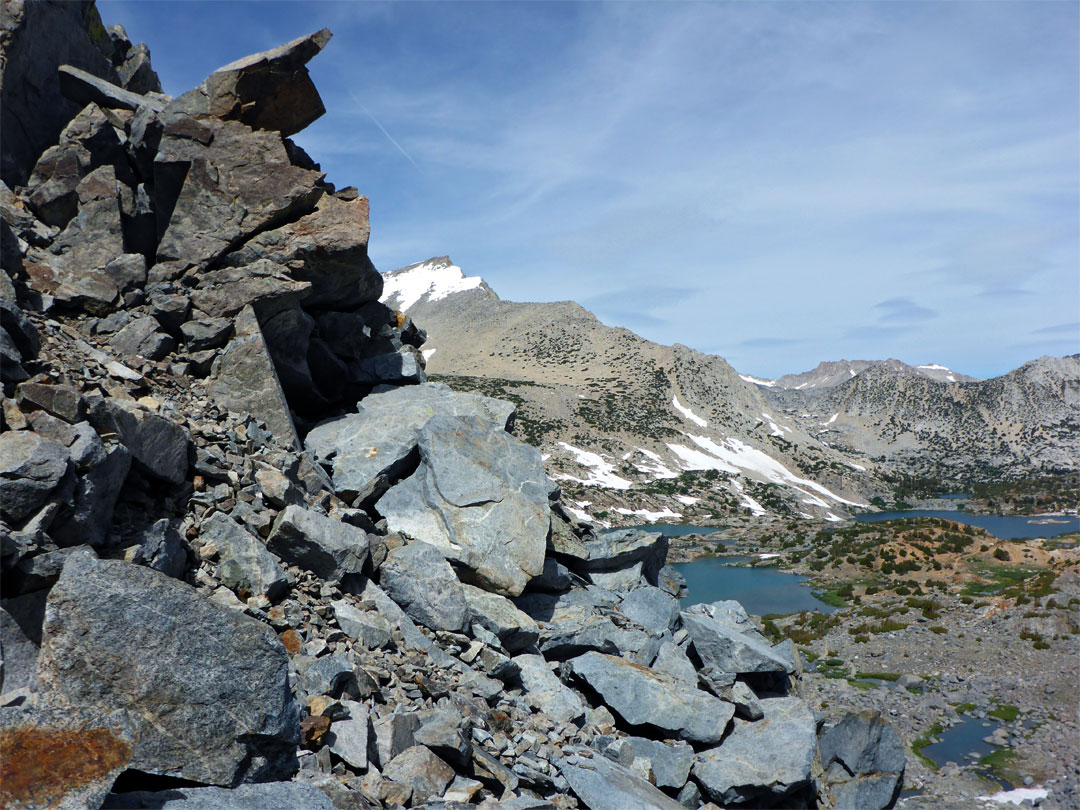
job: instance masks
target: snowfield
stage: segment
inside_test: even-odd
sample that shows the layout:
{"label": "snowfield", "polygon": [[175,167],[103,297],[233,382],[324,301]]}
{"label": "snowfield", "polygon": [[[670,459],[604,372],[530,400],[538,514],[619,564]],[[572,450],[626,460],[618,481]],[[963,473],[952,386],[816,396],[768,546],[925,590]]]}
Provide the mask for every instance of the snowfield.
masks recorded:
{"label": "snowfield", "polygon": [[410,269],[384,275],[384,290],[380,300],[384,303],[396,296],[398,300],[398,310],[405,312],[425,297],[429,301],[438,301],[452,294],[478,288],[484,282],[481,277],[466,277],[458,266],[429,261]]}

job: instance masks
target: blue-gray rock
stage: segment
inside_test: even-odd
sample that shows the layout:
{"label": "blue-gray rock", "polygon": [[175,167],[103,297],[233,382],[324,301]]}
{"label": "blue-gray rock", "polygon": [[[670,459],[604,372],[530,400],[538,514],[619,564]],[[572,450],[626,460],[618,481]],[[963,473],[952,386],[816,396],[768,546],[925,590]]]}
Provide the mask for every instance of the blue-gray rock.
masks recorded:
{"label": "blue-gray rock", "polygon": [[195,352],[220,348],[227,343],[233,332],[233,324],[231,320],[226,318],[205,318],[185,322],[179,328],[187,352]]}
{"label": "blue-gray rock", "polygon": [[586,706],[578,694],[565,685],[552,671],[544,658],[538,655],[523,654],[514,657],[512,662],[520,668],[519,678],[525,691],[525,700],[532,706],[542,712],[556,723],[569,722],[584,715]]}
{"label": "blue-gray rock", "polygon": [[[130,468],[132,455],[124,445],[115,445],[102,453],[102,459],[96,464],[80,471],[76,482],[71,512],[54,522],[49,529],[49,534],[59,545],[68,546],[83,543],[97,547],[103,543],[111,526],[116,502]],[[77,444],[72,447],[78,451],[86,450]]]}
{"label": "blue-gray rock", "polygon": [[536,643],[539,637],[539,629],[535,621],[506,598],[469,585],[462,585],[465,598],[472,614],[472,620],[497,636],[504,649],[511,654],[527,648]]}
{"label": "blue-gray rock", "polygon": [[144,565],[174,578],[182,578],[187,564],[187,552],[179,533],[168,519],[162,518],[140,533],[139,548],[134,562]]}
{"label": "blue-gray rock", "polygon": [[901,789],[906,762],[903,745],[892,728],[876,713],[864,712],[859,714],[847,714],[838,721],[827,723],[820,733],[818,744],[824,773],[819,779],[821,790],[837,810],[882,810],[893,805]]}
{"label": "blue-gray rock", "polygon": [[345,719],[334,720],[326,738],[326,743],[334,754],[346,761],[352,768],[362,771],[368,768],[368,754],[371,738],[371,724],[368,712],[368,707],[360,702],[346,700],[341,703],[350,715]]}
{"label": "blue-gray rock", "polygon": [[265,546],[252,534],[224,513],[216,512],[199,528],[202,538],[213,542],[219,550],[219,561],[216,571],[217,577],[228,587],[239,595],[247,592],[253,595],[263,595],[274,602],[286,592],[290,584],[288,576]]}
{"label": "blue-gray rock", "polygon": [[590,758],[576,756],[574,765],[565,759],[560,764],[560,772],[568,782],[573,791],[589,810],[684,810],[682,805],[626,768],[600,755],[595,755]]}
{"label": "blue-gray rock", "polygon": [[608,616],[613,613],[618,600],[618,595],[594,586],[572,590],[564,594],[527,593],[516,599],[515,604],[539,623],[540,631],[539,648],[547,659],[565,659],[591,650],[611,654],[619,654],[642,650],[649,642],[650,636],[641,630],[619,627]]}
{"label": "blue-gray rock", "polygon": [[287,778],[296,768],[295,748],[299,740],[299,709],[289,687],[287,653],[270,628],[259,621],[215,605],[186,584],[144,567],[120,561],[98,561],[89,550],[72,553],[48,598],[38,665],[38,684],[43,701],[58,708],[76,707],[104,713],[118,709],[128,709],[139,723],[139,738],[131,768],[229,787],[240,782]]}
{"label": "blue-gray rock", "polygon": [[425,746],[415,745],[393,758],[384,768],[383,775],[391,780],[410,786],[413,792],[413,802],[418,804],[439,797],[454,778],[454,770]]}
{"label": "blue-gray rock", "polygon": [[436,548],[428,543],[413,542],[390,551],[380,570],[380,583],[383,590],[411,619],[431,629],[460,632],[469,626],[470,612],[460,583],[450,566]]}
{"label": "blue-gray rock", "polygon": [[111,347],[124,355],[136,355],[152,360],[161,360],[176,348],[176,341],[161,329],[159,322],[152,316],[137,317],[114,335],[110,342]]}
{"label": "blue-gray rock", "polygon": [[512,404],[482,396],[455,392],[440,383],[426,383],[421,385],[400,387],[372,393],[357,404],[357,413],[326,421],[315,427],[307,436],[306,446],[318,460],[331,465],[335,491],[346,500],[374,501],[419,458],[417,449],[420,431],[436,414],[479,417],[484,420],[489,430],[503,430],[511,421],[515,412]]}
{"label": "blue-gray rock", "polygon": [[765,719],[753,722],[736,720],[732,731],[720,746],[698,754],[692,770],[693,776],[708,798],[723,805],[748,803],[753,807],[759,802],[775,805],[788,796],[809,786],[816,749],[815,721],[809,706],[799,698],[784,697],[761,700]]}
{"label": "blue-gray rock", "polygon": [[549,484],[538,450],[503,432],[492,432],[490,422],[476,417],[435,416],[419,432],[420,466],[412,476],[389,490],[376,504],[377,511],[386,518],[389,528],[433,544],[449,559],[469,570],[469,575],[485,588],[507,596],[518,596],[531,578],[542,574],[551,519],[548,503]]}
{"label": "blue-gray rock", "polygon": [[633,589],[625,594],[618,607],[619,611],[625,616],[652,633],[659,635],[673,629],[678,619],[680,610],[678,600],[658,587],[646,586]]}
{"label": "blue-gray rock", "polygon": [[114,433],[131,453],[133,461],[143,473],[155,479],[177,486],[187,480],[191,449],[190,437],[184,427],[166,418],[112,398],[91,401],[88,416],[89,421],[100,434]]}
{"label": "blue-gray rock", "polygon": [[327,580],[341,580],[348,576],[361,574],[368,555],[368,538],[363,530],[329,517],[313,510],[290,504],[279,514],[267,540],[267,548],[285,562],[300,566]]}
{"label": "blue-gray rock", "polygon": [[666,673],[679,680],[692,686],[697,684],[698,679],[695,667],[681,647],[670,641],[663,641],[651,666],[655,669]]}
{"label": "blue-gray rock", "polygon": [[582,567],[584,573],[588,573],[592,580],[603,587],[629,588],[642,580],[651,585],[657,584],[659,571],[665,565],[669,544],[667,538],[657,532],[648,532],[637,529],[623,529],[600,535],[585,542],[589,557]]}
{"label": "blue-gray rock", "polygon": [[757,633],[742,633],[735,624],[726,623],[702,614],[683,612],[681,616],[684,626],[689,632],[696,651],[704,664],[722,672],[741,674],[759,672],[794,672],[794,663],[776,651]]}
{"label": "blue-gray rock", "polygon": [[467,724],[465,719],[460,712],[451,706],[447,705],[423,711],[419,714],[420,726],[414,734],[415,743],[425,746],[442,759],[460,767],[466,767],[471,760],[471,724]]}
{"label": "blue-gray rock", "polygon": [[337,698],[344,696],[352,698],[364,697],[355,667],[349,659],[342,655],[330,655],[317,658],[306,656],[297,656],[292,659],[297,671],[297,684],[300,691],[308,696],[327,696]]}
{"label": "blue-gray rock", "polygon": [[15,524],[20,524],[43,506],[68,470],[68,451],[59,444],[29,431],[8,431],[0,435],[0,516]]}
{"label": "blue-gray rock", "polygon": [[338,625],[346,635],[359,641],[367,649],[381,648],[389,642],[391,637],[391,627],[389,622],[381,613],[374,610],[361,610],[347,600],[338,600],[331,603]]}
{"label": "blue-gray rock", "polygon": [[601,696],[605,704],[631,726],[648,726],[663,730],[680,739],[700,743],[715,743],[721,739],[734,713],[732,705],[662,673],[617,657],[590,652],[569,661],[573,673]]}
{"label": "blue-gray rock", "polygon": [[625,738],[625,743],[633,751],[635,758],[648,759],[658,787],[680,788],[685,784],[694,761],[694,752],[692,747],[684,742],[668,743],[632,736]]}
{"label": "blue-gray rock", "polygon": [[[549,556],[545,559],[543,572],[539,576],[532,579],[528,586],[529,590],[553,593],[562,593],[571,588],[572,582],[568,568],[560,563],[553,556]],[[553,521],[553,528],[557,522]]]}
{"label": "blue-gray rock", "polygon": [[105,800],[101,810],[219,810],[334,810],[334,804],[323,792],[313,785],[296,782],[270,782],[272,783],[240,785],[233,789],[213,787],[177,787],[155,793],[145,791],[111,794]]}
{"label": "blue-gray rock", "polygon": [[676,569],[669,565],[666,565],[661,568],[657,578],[657,586],[678,599],[686,596],[688,592],[685,580],[681,574]]}
{"label": "blue-gray rock", "polygon": [[0,648],[2,652],[2,669],[0,673],[0,694],[33,685],[36,679],[36,670],[47,591],[42,590],[0,600]]}
{"label": "blue-gray rock", "polygon": [[137,731],[129,715],[121,710],[102,714],[76,708],[70,711],[36,706],[23,706],[15,708],[0,708],[0,737],[4,742],[4,784],[0,791],[5,808],[24,810],[98,808],[118,776],[129,764],[136,745]]}

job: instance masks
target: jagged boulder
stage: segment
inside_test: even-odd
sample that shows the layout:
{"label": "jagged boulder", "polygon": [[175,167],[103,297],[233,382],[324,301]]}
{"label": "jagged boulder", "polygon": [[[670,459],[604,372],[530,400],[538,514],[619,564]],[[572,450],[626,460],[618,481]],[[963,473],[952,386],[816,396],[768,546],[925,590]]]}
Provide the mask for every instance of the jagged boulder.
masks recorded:
{"label": "jagged boulder", "polygon": [[658,728],[678,738],[699,743],[715,743],[721,739],[734,713],[732,705],[662,673],[617,657],[594,652],[589,652],[570,661],[573,674],[598,693],[606,704],[630,725]]}
{"label": "jagged boulder", "polygon": [[357,413],[329,420],[315,427],[306,437],[306,447],[318,460],[331,467],[335,491],[346,500],[370,501],[379,497],[419,459],[418,443],[420,431],[435,415],[474,416],[484,420],[489,430],[504,430],[513,418],[514,406],[506,402],[476,395],[456,393],[441,383],[426,383],[421,385],[396,388],[370,394],[357,404]]}
{"label": "jagged boulder", "polygon": [[9,431],[0,435],[0,515],[6,520],[19,524],[41,507],[61,482],[69,468],[69,453],[63,446],[31,431]]}
{"label": "jagged boulder", "polygon": [[625,616],[657,636],[674,629],[679,617],[679,604],[677,599],[661,589],[649,585],[632,590],[624,595],[618,606],[619,611]]}
{"label": "jagged boulder", "polygon": [[535,621],[506,598],[466,584],[462,586],[465,598],[473,617],[473,621],[497,636],[504,649],[511,653],[526,649],[537,642],[539,635],[539,630]]}
{"label": "jagged boulder", "polygon": [[439,415],[427,422],[419,435],[420,466],[412,476],[389,490],[375,505],[392,530],[428,541],[487,589],[512,597],[520,594],[530,579],[542,573],[550,524],[548,497],[551,487],[543,468],[539,451],[505,433],[492,433],[488,422],[475,417],[454,417]]}
{"label": "jagged boulder", "polygon": [[525,691],[525,699],[533,706],[544,713],[556,723],[570,722],[580,717],[585,713],[586,705],[582,699],[553,673],[547,661],[541,656],[533,654],[523,654],[514,657],[513,662],[520,669],[519,676],[522,687]]}
{"label": "jagged boulder", "polygon": [[267,539],[266,547],[285,562],[298,565],[328,580],[337,580],[361,574],[368,555],[368,537],[363,530],[326,516],[316,511],[291,504],[279,514]]}
{"label": "jagged boulder", "polygon": [[791,673],[795,671],[794,662],[780,650],[775,649],[759,633],[742,632],[739,624],[722,621],[722,615],[715,618],[706,615],[684,611],[681,615],[683,626],[690,634],[694,647],[704,664],[721,672],[734,673],[780,672]]}
{"label": "jagged boulder", "polygon": [[325,28],[270,50],[250,55],[215,70],[200,86],[177,98],[169,110],[193,116],[240,120],[254,129],[275,130],[287,136],[298,132],[323,114],[326,110],[305,66],[307,62],[320,52],[333,35]]}
{"label": "jagged boulder", "polygon": [[590,810],[685,810],[683,805],[631,771],[601,755],[586,750],[587,757],[578,752],[564,758],[559,769],[574,792]]}
{"label": "jagged boulder", "polygon": [[814,714],[803,700],[793,697],[762,699],[765,719],[753,722],[735,719],[733,730],[718,747],[698,754],[692,772],[694,777],[707,797],[723,805],[738,805],[763,801],[774,805],[785,798],[810,787],[816,744]]}
{"label": "jagged boulder", "polygon": [[883,810],[893,805],[902,786],[906,761],[903,746],[895,731],[875,713],[864,712],[859,714],[848,714],[838,720],[828,721],[819,734],[818,742],[823,773],[819,780],[820,793],[827,797],[828,806],[834,810]]}
{"label": "jagged boulder", "polygon": [[269,626],[221,607],[197,594],[190,586],[147,568],[119,561],[99,561],[89,551],[72,553],[48,598],[38,665],[38,681],[43,701],[58,708],[76,707],[103,714],[120,709],[128,710],[139,724],[139,740],[130,767],[226,787],[244,781],[286,778],[295,768],[295,747],[299,739],[298,709],[288,685],[288,656]]}
{"label": "jagged boulder", "polygon": [[239,594],[262,595],[273,602],[283,595],[289,586],[288,576],[274,557],[257,538],[231,518],[221,512],[216,512],[202,526],[200,532],[204,540],[213,542],[218,550],[219,561],[216,574],[225,585]]}
{"label": "jagged boulder", "polygon": [[431,629],[458,632],[468,627],[470,613],[461,585],[450,566],[435,547],[423,542],[413,542],[390,551],[380,570],[380,584],[390,598],[400,606],[410,618]]}
{"label": "jagged boulder", "polygon": [[658,574],[665,563],[669,544],[667,538],[657,532],[648,532],[637,529],[624,529],[603,534],[584,543],[589,558],[576,566],[578,571],[589,576],[593,582],[602,587],[612,589],[630,589],[641,583],[656,585]]}
{"label": "jagged boulder", "polygon": [[100,398],[90,402],[88,420],[100,434],[115,434],[131,454],[132,459],[144,474],[154,479],[177,485],[185,481],[190,466],[191,442],[187,430],[181,425],[157,414],[114,398]]}

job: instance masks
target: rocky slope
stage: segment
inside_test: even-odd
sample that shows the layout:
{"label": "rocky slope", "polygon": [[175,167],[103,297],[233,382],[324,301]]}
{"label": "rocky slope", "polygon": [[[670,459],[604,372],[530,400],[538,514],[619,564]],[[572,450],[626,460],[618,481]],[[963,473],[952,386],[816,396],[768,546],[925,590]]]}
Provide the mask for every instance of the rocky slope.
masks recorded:
{"label": "rocky slope", "polygon": [[1080,355],[1059,358],[1045,357],[1034,360],[1003,376],[985,380],[942,381],[929,378],[908,367],[877,363],[842,383],[810,393],[792,389],[764,388],[765,395],[792,420],[839,449],[863,452],[876,462],[888,464],[895,472],[954,481],[988,481],[1073,470],[1080,466]]}
{"label": "rocky slope", "polygon": [[[791,641],[771,642],[735,601],[680,610],[681,578],[666,565],[667,539],[635,530],[601,536],[569,518],[536,450],[515,436],[513,404],[425,382],[422,329],[378,301],[383,282],[367,258],[368,202],[353,189],[338,190],[288,137],[324,112],[305,66],[330,40],[326,30],[231,63],[176,100],[152,91],[145,71],[59,64],[73,50],[50,48],[59,12],[85,54],[125,40],[117,29],[104,37],[92,3],[27,3],[5,6],[3,93],[34,76],[60,76],[34,88],[49,110],[75,103],[54,144],[5,153],[2,195],[0,514],[0,806],[27,808],[523,808],[843,807],[880,808],[893,804],[903,782],[904,749],[877,714],[818,717],[801,697],[800,661]],[[667,362],[693,366],[685,351]]]}
{"label": "rocky slope", "polygon": [[723,515],[775,513],[835,520],[864,505],[868,496],[882,489],[865,465],[831,449],[769,404],[756,386],[746,383],[722,358],[699,353],[681,345],[663,346],[645,340],[627,330],[605,326],[580,305],[570,302],[535,304],[503,301],[482,279],[464,276],[445,256],[385,274],[383,301],[423,323],[429,337],[424,350],[429,373],[457,388],[506,397],[518,404],[520,431],[543,450],[548,468],[564,488],[574,514],[605,524],[661,519],[689,522]]}
{"label": "rocky slope", "polygon": [[784,375],[774,380],[765,380],[745,375],[740,375],[745,381],[769,388],[790,389],[797,391],[816,392],[831,388],[846,382],[871,367],[883,366],[896,371],[944,382],[973,381],[974,378],[955,372],[948,368],[939,364],[929,364],[917,366],[911,366],[895,359],[891,358],[884,361],[845,360],[835,361],[824,361],[810,371]]}

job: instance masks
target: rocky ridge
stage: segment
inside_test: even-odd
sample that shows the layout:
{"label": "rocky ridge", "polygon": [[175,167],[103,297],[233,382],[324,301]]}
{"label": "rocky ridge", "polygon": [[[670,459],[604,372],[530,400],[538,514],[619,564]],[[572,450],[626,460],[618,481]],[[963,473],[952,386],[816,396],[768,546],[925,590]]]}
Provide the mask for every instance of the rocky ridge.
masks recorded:
{"label": "rocky ridge", "polygon": [[863,506],[883,485],[856,455],[837,453],[768,403],[756,386],[746,384],[722,358],[702,354],[680,345],[663,346],[644,340],[628,330],[606,326],[574,302],[522,303],[504,301],[479,277],[467,277],[444,256],[384,274],[384,302],[423,322],[429,336],[424,350],[429,372],[453,387],[507,398],[519,405],[519,430],[545,452],[547,468],[563,487],[572,513],[606,526],[658,520],[693,522],[733,515],[773,513],[836,520]]}
{"label": "rocky ridge", "polygon": [[[28,808],[525,808],[884,807],[896,800],[906,764],[894,733],[876,714],[818,718],[800,697],[800,661],[790,641],[771,644],[735,601],[680,610],[681,579],[667,564],[666,538],[634,530],[600,536],[568,516],[536,450],[515,437],[512,405],[426,382],[422,329],[379,301],[383,282],[367,257],[368,205],[355,189],[337,190],[289,137],[323,109],[304,67],[331,38],[326,29],[227,65],[177,100],[158,94],[145,48],[127,47],[121,61],[68,63],[66,55],[106,46],[92,3],[25,3],[4,21],[4,98],[35,76],[60,77],[35,86],[42,104],[73,102],[53,141],[5,149],[2,196],[0,514],[0,804]],[[53,50],[58,13],[78,44]]]}

